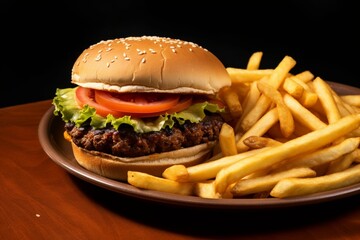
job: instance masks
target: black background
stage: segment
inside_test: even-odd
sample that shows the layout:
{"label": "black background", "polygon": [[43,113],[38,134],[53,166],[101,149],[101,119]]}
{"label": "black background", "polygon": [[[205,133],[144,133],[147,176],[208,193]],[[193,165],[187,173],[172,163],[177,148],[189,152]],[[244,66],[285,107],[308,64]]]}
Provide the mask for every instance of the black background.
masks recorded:
{"label": "black background", "polygon": [[49,1],[41,4],[30,1],[23,2],[4,0],[0,5],[1,23],[1,52],[0,107],[48,99],[52,98],[57,87],[61,88],[71,86],[70,81],[71,68],[77,57],[85,48],[98,41],[119,37],[153,35],[177,38],[198,43],[212,52],[228,67],[246,67],[247,60],[254,51],[263,51],[262,68],[274,68],[286,54],[292,57],[298,62],[291,72],[296,73],[308,69],[316,76],[320,76],[325,80],[338,82],[359,87],[358,68],[359,37],[358,11],[355,5],[356,1],[317,0],[259,1],[108,1]]}

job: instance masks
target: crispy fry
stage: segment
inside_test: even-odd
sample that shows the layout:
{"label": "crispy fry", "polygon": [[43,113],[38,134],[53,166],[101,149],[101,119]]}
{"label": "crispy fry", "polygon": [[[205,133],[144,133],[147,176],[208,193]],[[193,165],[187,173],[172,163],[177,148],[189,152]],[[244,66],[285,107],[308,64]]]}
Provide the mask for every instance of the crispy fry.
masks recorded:
{"label": "crispy fry", "polygon": [[195,183],[195,187],[194,189],[195,195],[204,198],[208,198],[215,199],[222,198],[220,194],[216,193],[213,180],[208,180],[210,181],[203,182],[199,182]]}
{"label": "crispy fry", "polygon": [[187,167],[187,174],[184,176],[175,176],[179,173],[174,172],[174,174],[171,179],[176,179],[177,181],[192,182],[197,182],[204,181],[215,178],[216,174],[223,168],[228,166],[247,157],[254,155],[266,150],[268,148],[263,148],[261,149],[249,150],[249,151],[235,155],[221,158],[216,160],[202,163],[193,166]]}
{"label": "crispy fry", "polygon": [[355,149],[355,150],[349,153],[348,153],[341,157],[331,162],[330,163],[327,170],[326,174],[329,174],[342,171],[346,169],[351,166],[351,165],[355,160],[360,158],[360,149]]}
{"label": "crispy fry", "polygon": [[229,156],[237,154],[237,150],[236,145],[234,129],[229,125],[230,124],[224,123],[220,131],[219,139],[221,151],[224,157],[225,156]]}
{"label": "crispy fry", "polygon": [[251,83],[250,88],[247,95],[244,100],[242,106],[243,106],[243,110],[242,115],[239,119],[236,124],[235,129],[236,132],[240,132],[241,128],[241,124],[244,117],[245,116],[248,114],[251,109],[253,109],[260,96],[260,92],[257,87],[257,81],[255,81]]}
{"label": "crispy fry", "polygon": [[274,186],[281,180],[286,178],[295,177],[312,177],[316,176],[316,172],[309,168],[295,168],[284,171],[266,175],[261,177],[241,180],[235,183],[231,190],[231,192],[234,197],[238,197],[247,195],[260,192],[271,191]]}
{"label": "crispy fry", "polygon": [[304,71],[295,75],[297,79],[301,80],[302,82],[306,83],[314,79],[314,75],[309,71],[308,70]]}
{"label": "crispy fry", "polygon": [[234,88],[229,87],[225,87],[221,89],[220,96],[225,102],[228,108],[230,113],[233,118],[238,118],[241,116],[242,112],[242,106],[240,102],[239,97]]}
{"label": "crispy fry", "polygon": [[162,175],[164,178],[172,180],[181,182],[185,182],[188,178],[188,172],[186,166],[182,165],[173,165],[173,166],[166,168],[162,174]]}
{"label": "crispy fry", "polygon": [[348,186],[360,182],[360,164],[340,172],[322,176],[318,177],[308,178],[292,178],[280,180],[275,186],[270,193],[271,197],[285,198],[304,195],[316,193],[336,189],[342,187]]}
{"label": "crispy fry", "polygon": [[135,171],[128,171],[128,183],[136,187],[143,189],[154,190],[158,191],[178,194],[183,195],[193,195],[194,189],[194,184],[192,183],[183,183],[163,178],[154,176],[149,174]]}
{"label": "crispy fry", "polygon": [[261,52],[254,52],[249,59],[247,66],[247,70],[258,70],[260,65],[261,60],[263,55],[263,52],[259,51]]}
{"label": "crispy fry", "polygon": [[342,95],[341,98],[342,100],[352,106],[359,107],[360,107],[360,95]]}
{"label": "crispy fry", "polygon": [[247,138],[251,136],[262,136],[277,122],[278,122],[279,117],[277,108],[273,108],[273,109],[269,111],[258,120],[249,130],[244,133],[243,134],[236,143],[237,152],[244,152],[250,148],[246,145],[245,145],[243,141]]}
{"label": "crispy fry", "polygon": [[[246,131],[264,114],[271,104],[271,100],[265,95],[261,95],[258,100],[255,106],[250,111],[242,120],[241,124],[241,128]],[[290,70],[295,66],[296,62],[294,59],[286,55],[281,62],[277,66],[269,77],[268,84],[277,89],[281,86],[285,78],[289,73]]]}
{"label": "crispy fry", "polygon": [[328,123],[333,123],[339,120],[341,117],[339,110],[327,83],[320,78],[321,77],[316,77],[314,81],[313,80],[313,85],[314,89],[318,96],[327,117]]}
{"label": "crispy fry", "polygon": [[295,80],[294,79],[295,77],[294,76],[286,78],[282,86],[284,90],[295,98],[298,99],[302,96],[304,91],[304,87]]}
{"label": "crispy fry", "polygon": [[307,153],[300,156],[297,156],[291,159],[286,160],[275,166],[272,167],[276,171],[281,171],[293,168],[303,167],[307,167],[312,168],[323,164],[328,163],[340,157],[353,151],[358,147],[360,142],[360,138],[348,138],[338,144],[326,147],[326,148],[319,149],[313,152]]}
{"label": "crispy fry", "polygon": [[241,82],[242,83],[248,83],[259,80],[260,79],[266,76],[270,76],[274,71],[273,69],[250,70],[238,68],[227,67],[226,69],[230,76],[230,79],[231,77],[233,83]]}
{"label": "crispy fry", "polygon": [[291,112],[285,104],[283,100],[283,98],[280,92],[276,89],[266,83],[259,81],[258,83],[258,87],[261,93],[262,93],[272,100],[271,101],[275,103],[278,111],[279,122],[280,124],[280,129],[282,133],[282,135],[286,138],[290,137],[292,133],[293,133],[295,128],[293,116],[292,116]]}
{"label": "crispy fry", "polygon": [[249,136],[243,140],[243,143],[251,149],[257,149],[267,147],[271,147],[280,145],[282,143],[271,138],[264,137],[258,136]]}
{"label": "crispy fry", "polygon": [[305,135],[291,140],[275,147],[270,148],[265,151],[238,161],[231,165],[220,170],[216,176],[215,181],[215,190],[221,194],[224,193],[227,187],[231,184],[251,173],[261,169],[266,168],[283,160],[301,154],[315,150],[322,147],[347,134],[360,126],[360,114],[356,115],[350,115],[345,117],[334,123]]}
{"label": "crispy fry", "polygon": [[312,130],[315,130],[323,128],[327,126],[327,124],[322,121],[309,110],[303,106],[294,98],[288,94],[284,94],[283,98],[286,105],[287,105],[295,119],[302,124]]}

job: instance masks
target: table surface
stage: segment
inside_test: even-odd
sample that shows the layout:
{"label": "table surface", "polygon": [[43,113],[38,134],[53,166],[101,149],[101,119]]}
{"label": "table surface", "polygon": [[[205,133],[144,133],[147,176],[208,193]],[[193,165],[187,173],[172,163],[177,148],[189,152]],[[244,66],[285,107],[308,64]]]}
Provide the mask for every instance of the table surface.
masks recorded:
{"label": "table surface", "polygon": [[72,175],[51,160],[43,150],[38,139],[38,127],[41,117],[51,106],[51,100],[8,107],[0,109],[0,180],[2,184],[0,188],[0,239],[173,239],[266,239],[360,239],[360,196],[358,195],[317,204],[284,208],[255,210],[219,209],[198,209],[189,207],[173,206],[130,197],[94,185]]}

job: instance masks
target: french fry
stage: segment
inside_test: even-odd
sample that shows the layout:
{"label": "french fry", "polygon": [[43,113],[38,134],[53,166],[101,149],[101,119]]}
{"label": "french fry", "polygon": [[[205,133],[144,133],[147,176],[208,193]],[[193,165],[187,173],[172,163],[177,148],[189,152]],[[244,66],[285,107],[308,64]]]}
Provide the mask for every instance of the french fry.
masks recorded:
{"label": "french fry", "polygon": [[331,190],[355,184],[360,182],[360,164],[355,166],[347,169],[343,171],[327,175],[317,177],[307,178],[291,178],[280,180],[274,187],[270,193],[271,197],[282,198],[286,198],[305,195],[317,193]]}
{"label": "french fry", "polygon": [[229,156],[237,154],[237,150],[236,145],[234,129],[229,125],[230,124],[224,123],[221,128],[219,136],[219,140],[221,151],[224,157],[225,156]]}
{"label": "french fry", "polygon": [[266,147],[271,147],[281,145],[282,143],[274,139],[266,137],[256,136],[249,136],[243,140],[243,143],[251,149],[258,149]]}
{"label": "french fry", "polygon": [[[276,89],[278,89],[282,84],[285,78],[289,73],[290,70],[295,66],[296,62],[294,59],[288,56],[285,56],[272,73],[269,77],[267,83]],[[241,128],[246,131],[264,114],[271,104],[271,100],[265,95],[261,95],[258,100],[255,106],[250,111],[242,120],[241,124]]]}
{"label": "french fry", "polygon": [[202,182],[196,182],[195,185],[194,189],[195,195],[200,197],[205,198],[218,199],[223,197],[219,194],[215,192],[215,189],[213,180],[208,180],[210,181]]}
{"label": "french fry", "polygon": [[240,102],[239,97],[234,88],[229,87],[225,87],[221,89],[221,91],[219,95],[225,102],[228,108],[230,113],[233,118],[238,118],[241,116],[242,112],[242,106]]}
{"label": "french fry", "polygon": [[194,184],[192,183],[183,183],[163,178],[154,176],[146,173],[134,171],[128,171],[128,183],[136,187],[143,189],[160,191],[161,192],[165,192],[183,195],[193,195],[194,189]]}
{"label": "french fry", "polygon": [[270,148],[265,151],[238,161],[231,165],[220,170],[216,176],[215,181],[215,188],[217,192],[221,194],[225,192],[228,186],[249,174],[258,170],[269,167],[287,158],[293,157],[297,155],[316,150],[330,143],[352,131],[360,126],[360,114],[356,115],[350,115],[343,118],[338,121],[323,128],[319,129],[297,138],[288,141],[278,146]]}
{"label": "french fry", "polygon": [[250,70],[238,68],[227,67],[226,69],[229,74],[231,79],[233,83],[241,82],[242,83],[250,83],[254,81],[256,81],[266,76],[270,76],[275,71],[272,69]]}
{"label": "french fry", "polygon": [[251,136],[263,136],[277,121],[278,123],[279,117],[278,110],[275,108],[273,108],[264,115],[247,131],[237,140],[236,144],[237,152],[244,152],[248,150],[250,148],[242,141],[247,138]]}
{"label": "french fry", "polygon": [[352,106],[359,107],[360,107],[360,95],[342,95],[341,98],[343,101]]}
{"label": "french fry", "polygon": [[294,79],[295,77],[293,76],[291,77],[286,78],[283,84],[282,88],[288,93],[295,98],[298,99],[302,96],[304,91],[304,87],[295,80]]}
{"label": "french fry", "polygon": [[293,168],[303,167],[307,167],[311,168],[328,163],[336,159],[353,151],[358,147],[360,142],[360,138],[348,138],[337,144],[320,149],[313,152],[307,153],[300,156],[297,156],[291,159],[286,160],[275,166],[273,166],[273,170],[278,171],[282,171]]}
{"label": "french fry", "polygon": [[[172,173],[172,175],[167,174],[166,177],[181,182],[197,182],[204,181],[215,178],[216,175],[221,169],[245,158],[259,153],[266,150],[268,148],[263,148],[261,149],[249,150],[249,151],[231,156],[219,158],[219,159],[202,163],[192,166],[187,167],[187,173],[172,171],[168,171],[168,173]],[[168,168],[175,168],[172,166]]]}
{"label": "french fry", "polygon": [[260,81],[258,83],[258,87],[261,93],[262,93],[272,100],[271,101],[275,103],[278,111],[279,122],[280,124],[280,129],[282,133],[282,135],[286,138],[290,137],[292,133],[293,133],[295,128],[293,116],[292,116],[291,112],[285,104],[283,100],[283,98],[280,92],[276,89],[264,82]]}
{"label": "french fry", "polygon": [[315,130],[323,128],[327,126],[327,124],[322,121],[309,110],[302,105],[294,98],[290,95],[288,94],[284,94],[283,98],[286,105],[287,105],[291,112],[294,118],[299,122],[308,128],[312,130]]}
{"label": "french fry", "polygon": [[346,169],[351,166],[351,165],[355,160],[360,158],[360,149],[355,149],[355,150],[349,153],[348,153],[341,157],[331,162],[330,163],[327,170],[326,174],[329,174],[342,171]]}
{"label": "french fry", "polygon": [[314,79],[314,76],[310,71],[306,70],[302,72],[295,75],[297,79],[298,79],[305,83],[309,82]]}
{"label": "french fry", "polygon": [[258,52],[254,52],[249,59],[246,70],[258,70],[260,65],[263,54],[264,53],[260,51]]}
{"label": "french fry", "polygon": [[231,194],[232,192],[233,197],[238,197],[256,193],[261,192],[271,191],[274,186],[281,180],[286,178],[295,177],[312,177],[316,176],[316,172],[309,168],[295,168],[284,171],[266,175],[261,177],[255,178],[245,179],[237,181],[231,189]]}
{"label": "french fry", "polygon": [[313,82],[313,86],[315,91],[318,96],[327,117],[328,123],[333,123],[339,120],[341,117],[339,110],[327,83],[319,77],[316,77],[314,81]]}
{"label": "french fry", "polygon": [[186,181],[188,178],[188,172],[186,166],[182,165],[174,165],[172,166],[167,168],[163,171],[162,176],[167,179],[176,181],[181,182],[186,182]]}
{"label": "french fry", "polygon": [[255,81],[250,84],[250,88],[247,95],[243,101],[243,110],[242,115],[238,120],[236,124],[235,129],[236,132],[240,132],[241,130],[241,124],[244,117],[245,116],[248,114],[251,109],[253,109],[260,96],[260,92],[257,87],[257,82]]}

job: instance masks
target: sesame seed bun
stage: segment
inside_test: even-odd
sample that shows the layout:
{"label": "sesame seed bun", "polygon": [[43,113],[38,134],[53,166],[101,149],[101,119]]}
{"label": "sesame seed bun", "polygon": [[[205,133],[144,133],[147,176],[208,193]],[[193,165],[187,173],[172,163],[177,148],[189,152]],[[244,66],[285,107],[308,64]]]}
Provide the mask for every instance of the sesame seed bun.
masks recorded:
{"label": "sesame seed bun", "polygon": [[72,83],[89,88],[121,92],[161,92],[184,93],[215,94],[220,88],[230,85],[231,81],[229,76],[223,64],[211,52],[200,46],[191,42],[168,38],[152,36],[120,38],[100,42],[91,46],[80,55],[74,65],[72,71]]}

